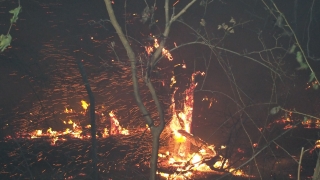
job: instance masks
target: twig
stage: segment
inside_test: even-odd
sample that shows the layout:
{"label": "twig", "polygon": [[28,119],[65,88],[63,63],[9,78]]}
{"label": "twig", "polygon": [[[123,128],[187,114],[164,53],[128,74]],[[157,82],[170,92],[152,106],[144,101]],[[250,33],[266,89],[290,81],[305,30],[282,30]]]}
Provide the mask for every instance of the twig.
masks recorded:
{"label": "twig", "polygon": [[22,152],[22,148],[18,142],[14,139],[14,141],[18,146],[20,151],[20,155],[22,156],[24,163],[25,161],[26,167],[31,177],[31,179],[34,179],[33,175],[29,167],[29,165],[25,156],[24,155],[23,150]]}
{"label": "twig", "polygon": [[300,175],[301,167],[301,163],[304,152],[304,147],[301,148],[300,158],[298,164],[297,180],[300,180]]}
{"label": "twig", "polygon": [[[239,166],[234,169],[237,170],[244,166],[250,162],[265,149],[270,146],[271,143],[281,137],[293,129],[288,129],[270,141],[266,144],[258,151],[249,159],[245,162]],[[231,174],[230,172],[222,176],[217,179],[218,180],[222,179],[227,176]],[[294,124],[296,125],[300,124],[298,123]]]}

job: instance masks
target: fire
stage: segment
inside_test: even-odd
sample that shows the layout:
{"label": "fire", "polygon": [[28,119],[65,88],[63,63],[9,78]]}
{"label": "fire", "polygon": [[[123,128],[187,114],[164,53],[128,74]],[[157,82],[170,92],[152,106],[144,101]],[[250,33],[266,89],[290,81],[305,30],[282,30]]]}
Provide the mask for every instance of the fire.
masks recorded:
{"label": "fire", "polygon": [[34,133],[31,133],[31,138],[39,138],[37,137],[42,136],[42,130],[35,130]]}
{"label": "fire", "polygon": [[157,39],[154,39],[154,47],[157,48],[159,47],[159,44]]}
{"label": "fire", "polygon": [[228,159],[223,159],[223,157],[219,157],[222,159],[218,161],[212,166],[215,168],[220,169],[223,165],[223,169],[229,168],[227,167],[229,166]]}
{"label": "fire", "polygon": [[[83,129],[79,122],[75,121],[71,119],[66,120],[62,121],[63,124],[68,125],[68,129],[66,127],[64,131],[57,131],[53,130],[50,126],[46,131],[39,129],[25,135],[17,134],[19,138],[19,136],[24,138],[28,138],[28,137],[32,139],[37,138],[45,138],[45,137],[49,139],[51,145],[55,145],[59,141],[65,141],[70,138],[85,139],[92,138],[90,137],[92,136],[83,134]],[[100,137],[105,138],[109,137],[111,135],[116,135],[120,134],[125,135],[129,135],[129,130],[122,128],[113,111],[109,112],[110,118],[111,129],[109,130],[107,127],[101,128],[101,133]],[[86,110],[89,106],[87,102],[83,100],[82,99],[81,104],[83,109]],[[71,109],[65,108],[63,112],[68,114],[71,113],[76,113],[73,109]],[[83,127],[86,129],[90,129],[91,125],[89,124]],[[83,116],[86,113],[82,112],[77,113]],[[104,116],[103,112],[99,115]],[[98,134],[97,137],[99,137]],[[99,127],[98,130],[100,129]]]}
{"label": "fire", "polygon": [[151,54],[154,50],[153,51],[153,47],[149,46],[148,48],[146,45],[145,49],[148,55],[152,55]]}
{"label": "fire", "polygon": [[64,112],[67,113],[72,113],[75,112],[71,109],[65,108]]}
{"label": "fire", "polygon": [[119,134],[128,135],[129,133],[130,132],[126,129],[121,127],[118,120],[117,119],[114,113],[113,112],[112,110],[109,114],[111,123],[111,128],[110,133],[111,135],[115,135]]}
{"label": "fire", "polygon": [[[176,88],[171,99],[172,103],[171,107],[172,113],[173,114],[171,122],[169,126],[172,131],[173,132],[175,141],[176,141],[175,146],[175,150],[174,155],[177,156],[183,156],[185,157],[189,151],[190,147],[190,143],[186,143],[186,137],[185,137],[178,132],[178,130],[183,130],[189,133],[191,133],[192,114],[193,110],[193,93],[197,85],[194,81],[194,77],[201,72],[197,72],[192,74],[192,81],[190,86],[185,92],[186,95],[185,98],[183,111],[177,114],[175,107],[175,104],[174,95],[177,90]],[[172,81],[172,84],[176,82]]]}
{"label": "fire", "polygon": [[170,51],[169,51],[164,48],[162,50],[162,55],[166,57],[168,60],[172,61],[173,59],[172,55],[171,55]]}
{"label": "fire", "polygon": [[104,128],[104,131],[102,135],[104,139],[105,138],[109,136],[109,132],[107,128]]}
{"label": "fire", "polygon": [[[153,46],[145,46],[145,49],[148,55],[151,55],[152,52],[160,46],[158,40],[159,39],[154,38],[154,42]],[[173,59],[172,55],[171,55],[170,51],[164,48],[162,50],[162,56],[165,56],[168,60],[172,61]]]}
{"label": "fire", "polygon": [[[167,151],[166,154],[159,154],[160,161],[164,166],[168,165],[172,167],[176,167],[176,172],[172,174],[165,173],[159,172],[161,176],[167,179],[180,179],[182,180],[187,179],[191,179],[195,175],[194,172],[217,172],[212,169],[222,169],[227,170],[234,175],[238,176],[242,176],[245,174],[240,170],[236,170],[229,167],[229,161],[221,156],[216,157],[217,155],[214,149],[214,145],[209,145],[199,138],[192,135],[191,130],[194,97],[193,93],[197,85],[195,82],[195,76],[200,74],[201,75],[205,74],[200,72],[196,72],[192,74],[192,80],[189,88],[185,90],[185,96],[183,105],[183,109],[181,112],[177,112],[175,105],[175,101],[174,96],[178,88],[175,89],[171,98],[172,103],[170,107],[172,111],[172,118],[169,127],[173,135],[173,148],[171,152]],[[201,148],[198,152],[192,153],[190,149],[191,143]],[[174,75],[171,80],[170,88],[176,83]],[[215,163],[209,166],[209,161]],[[221,149],[227,148],[225,146],[221,146]]]}
{"label": "fire", "polygon": [[88,106],[89,106],[86,101],[82,100],[81,99],[81,104],[83,109],[86,110],[87,110]]}
{"label": "fire", "polygon": [[172,88],[172,86],[176,83],[175,76],[172,76],[171,81],[170,88]]}

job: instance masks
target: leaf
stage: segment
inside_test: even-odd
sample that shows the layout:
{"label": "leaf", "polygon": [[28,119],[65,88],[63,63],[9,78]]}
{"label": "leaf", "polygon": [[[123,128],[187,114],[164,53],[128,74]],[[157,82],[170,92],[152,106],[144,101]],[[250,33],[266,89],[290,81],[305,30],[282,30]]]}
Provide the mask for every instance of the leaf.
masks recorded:
{"label": "leaf", "polygon": [[201,19],[200,24],[201,26],[205,26],[206,25],[206,21],[203,19]]}
{"label": "leaf", "polygon": [[303,61],[302,54],[299,50],[296,54],[296,58],[297,62],[302,63]]}
{"label": "leaf", "polygon": [[275,25],[276,26],[280,27],[278,28],[283,28],[283,18],[281,14],[277,17],[277,19]]}
{"label": "leaf", "polygon": [[232,20],[228,21],[234,25],[236,24],[236,22],[234,18],[232,16],[231,19]]}
{"label": "leaf", "polygon": [[222,23],[223,30],[224,28],[226,30],[228,27],[229,26],[224,23]]}
{"label": "leaf", "polygon": [[314,83],[313,85],[313,89],[316,90],[319,88],[319,84],[318,83]]}
{"label": "leaf", "polygon": [[228,27],[230,28],[227,28],[227,31],[230,33],[234,33],[234,29],[232,27]]}
{"label": "leaf", "polygon": [[305,122],[303,123],[307,122],[308,119],[305,115],[304,118],[303,122]]}
{"label": "leaf", "polygon": [[3,35],[3,33],[0,37],[0,48],[2,53],[9,45],[10,47],[10,45],[12,38],[10,34],[6,35]]}
{"label": "leaf", "polygon": [[111,43],[111,47],[114,48],[115,46],[115,42],[113,40]]}
{"label": "leaf", "polygon": [[278,113],[281,108],[280,106],[275,106],[277,107],[273,107],[270,111],[270,114],[274,115],[274,114]]}
{"label": "leaf", "polygon": [[13,15],[13,16],[10,20],[11,23],[15,23],[18,19],[18,14],[19,14],[21,10],[21,6],[18,7],[14,9],[9,11],[9,13],[12,13]]}
{"label": "leaf", "polygon": [[300,65],[299,69],[298,67],[297,70],[301,70],[309,68],[308,67],[308,66],[304,61],[302,55],[303,54],[299,51],[297,51],[296,55],[296,59],[297,61]]}
{"label": "leaf", "polygon": [[293,54],[296,48],[296,46],[297,45],[293,44],[290,49],[289,53],[292,54]]}
{"label": "leaf", "polygon": [[201,0],[200,5],[201,6],[206,6],[208,4],[204,1],[206,0]]}
{"label": "leaf", "polygon": [[299,62],[300,66],[301,67],[297,68],[297,70],[301,70],[309,68],[308,67],[308,65],[306,63],[302,62],[300,64]]}
{"label": "leaf", "polygon": [[316,73],[312,72],[309,77],[309,82],[308,80],[309,83],[313,81],[315,78],[315,74]]}

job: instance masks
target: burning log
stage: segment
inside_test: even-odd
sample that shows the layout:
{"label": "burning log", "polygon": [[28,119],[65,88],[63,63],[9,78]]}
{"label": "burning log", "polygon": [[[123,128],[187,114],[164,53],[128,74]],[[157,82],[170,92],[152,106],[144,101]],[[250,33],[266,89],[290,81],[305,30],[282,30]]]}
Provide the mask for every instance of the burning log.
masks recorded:
{"label": "burning log", "polygon": [[178,130],[178,134],[179,133],[185,137],[194,145],[200,149],[202,149],[206,150],[206,152],[213,156],[216,156],[216,152],[212,149],[208,147],[210,146],[204,141],[198,137],[195,136],[189,133],[184,130]]}

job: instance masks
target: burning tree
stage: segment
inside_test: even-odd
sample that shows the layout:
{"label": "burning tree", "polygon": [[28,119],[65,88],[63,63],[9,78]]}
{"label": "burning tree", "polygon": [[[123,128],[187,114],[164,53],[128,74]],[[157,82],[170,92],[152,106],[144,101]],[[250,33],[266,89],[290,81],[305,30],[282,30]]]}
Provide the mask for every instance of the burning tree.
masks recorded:
{"label": "burning tree", "polygon": [[[163,50],[165,46],[165,40],[168,36],[172,23],[178,19],[190,6],[196,2],[196,0],[192,1],[183,8],[178,14],[174,15],[169,20],[169,0],[165,0],[165,29],[162,34],[163,38],[153,55],[150,58],[147,63],[147,68],[143,78],[152,96],[153,101],[157,107],[157,110],[159,114],[159,124],[155,126],[155,123],[147,109],[143,103],[142,99],[140,95],[138,80],[137,75],[137,70],[136,63],[138,62],[135,53],[132,48],[127,38],[121,28],[116,18],[113,10],[111,0],[105,0],[105,2],[110,19],[110,20],[118,35],[123,45],[127,52],[128,57],[131,65],[132,77],[135,98],[138,106],[145,119],[146,123],[151,130],[152,137],[152,148],[150,164],[151,169],[150,172],[150,180],[156,180],[156,175],[158,158],[159,144],[160,136],[165,126],[164,112],[162,108],[158,98],[154,87],[150,79],[151,72],[153,68],[155,68],[157,61]],[[150,19],[152,24],[154,20],[153,17],[155,6],[149,6],[146,2],[146,7],[142,15],[142,21],[145,22]]]}

